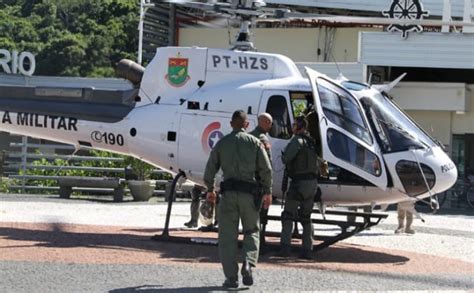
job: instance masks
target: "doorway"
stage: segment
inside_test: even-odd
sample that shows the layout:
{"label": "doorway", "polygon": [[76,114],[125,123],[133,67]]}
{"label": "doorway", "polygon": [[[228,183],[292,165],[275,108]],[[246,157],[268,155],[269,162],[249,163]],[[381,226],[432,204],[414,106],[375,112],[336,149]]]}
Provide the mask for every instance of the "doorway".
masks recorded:
{"label": "doorway", "polygon": [[458,169],[459,178],[464,178],[474,175],[474,134],[464,134],[460,135],[453,135],[452,158]]}

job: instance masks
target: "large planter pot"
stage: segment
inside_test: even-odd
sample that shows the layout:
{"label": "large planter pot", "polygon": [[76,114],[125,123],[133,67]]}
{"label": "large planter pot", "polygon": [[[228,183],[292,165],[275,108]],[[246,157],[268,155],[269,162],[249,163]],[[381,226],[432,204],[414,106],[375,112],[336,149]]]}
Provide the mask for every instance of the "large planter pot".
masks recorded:
{"label": "large planter pot", "polygon": [[137,180],[128,180],[128,184],[131,194],[135,201],[147,201],[152,197],[155,187],[156,186],[155,181],[151,180],[143,180],[145,181]]}

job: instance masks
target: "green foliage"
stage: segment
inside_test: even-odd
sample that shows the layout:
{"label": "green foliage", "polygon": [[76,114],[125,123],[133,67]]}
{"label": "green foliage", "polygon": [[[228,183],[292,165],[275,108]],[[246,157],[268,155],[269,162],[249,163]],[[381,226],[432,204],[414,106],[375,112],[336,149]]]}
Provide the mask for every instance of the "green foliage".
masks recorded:
{"label": "green foliage", "polygon": [[304,100],[299,99],[295,99],[293,100],[292,101],[293,109],[295,117],[296,117],[304,115],[304,113],[306,109],[306,101]]}
{"label": "green foliage", "polygon": [[9,182],[7,178],[1,178],[0,176],[0,193],[7,193],[9,192],[8,188],[9,186]]}
{"label": "green foliage", "polygon": [[0,47],[10,50],[29,51],[37,55],[36,75],[86,76],[97,77],[114,75],[114,65],[122,58],[134,58],[137,50],[138,1],[132,0],[15,0],[2,0],[0,4]]}
{"label": "green foliage", "polygon": [[130,167],[131,167],[133,171],[137,176],[139,181],[140,180],[146,180],[151,179],[152,172],[156,168],[151,165],[141,160],[132,157],[128,157],[126,158],[125,159],[125,164]]}
{"label": "green foliage", "polygon": [[[65,167],[71,166],[92,167],[115,168],[124,168],[125,165],[123,161],[98,160],[90,161],[74,161],[72,160],[68,161],[60,159],[49,160],[45,158],[41,158],[31,162],[31,165],[39,166],[36,168],[27,169],[25,175],[54,176],[72,176],[95,177],[120,177],[124,175],[116,172],[106,172],[82,170],[69,170]],[[57,186],[57,180],[30,179],[26,181],[26,185],[46,187]],[[102,151],[92,150],[86,155],[91,156],[109,158],[120,158],[124,156]],[[47,168],[53,166],[64,168],[60,170]],[[43,191],[46,193],[56,193],[56,191]],[[19,175],[24,174],[20,170]]]}

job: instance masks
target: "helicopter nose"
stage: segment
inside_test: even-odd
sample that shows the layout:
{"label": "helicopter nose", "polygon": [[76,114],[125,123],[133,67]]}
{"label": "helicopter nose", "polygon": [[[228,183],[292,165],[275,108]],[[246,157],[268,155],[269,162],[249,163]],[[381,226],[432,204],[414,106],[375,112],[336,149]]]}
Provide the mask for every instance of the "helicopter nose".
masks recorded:
{"label": "helicopter nose", "polygon": [[439,171],[437,180],[436,189],[437,193],[443,192],[449,189],[456,183],[458,175],[458,171],[454,162],[450,159],[448,155],[443,152],[442,156],[441,165]]}

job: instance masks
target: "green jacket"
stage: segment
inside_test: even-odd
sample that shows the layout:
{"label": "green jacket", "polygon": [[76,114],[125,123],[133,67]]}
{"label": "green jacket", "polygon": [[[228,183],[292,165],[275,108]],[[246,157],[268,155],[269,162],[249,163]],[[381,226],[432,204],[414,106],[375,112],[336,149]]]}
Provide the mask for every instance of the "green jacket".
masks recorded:
{"label": "green jacket", "polygon": [[204,174],[204,181],[206,186],[210,192],[214,191],[215,177],[216,173],[222,168],[224,180],[229,179],[236,179],[251,182],[255,182],[255,173],[259,175],[264,194],[271,194],[272,182],[272,170],[270,161],[262,145],[258,139],[246,133],[243,128],[239,130],[234,130],[229,134],[223,137],[214,147],[208,160]]}
{"label": "green jacket", "polygon": [[270,163],[272,162],[271,153],[271,148],[270,141],[268,137],[262,129],[258,126],[252,131],[248,133],[259,139],[260,141],[264,146],[268,157],[270,161]]}
{"label": "green jacket", "polygon": [[285,148],[282,154],[282,161],[286,166],[288,173],[290,177],[301,174],[305,174],[310,173],[318,175],[319,171],[318,163],[317,148],[315,141],[310,137],[308,133],[302,134],[294,135],[288,144]]}

